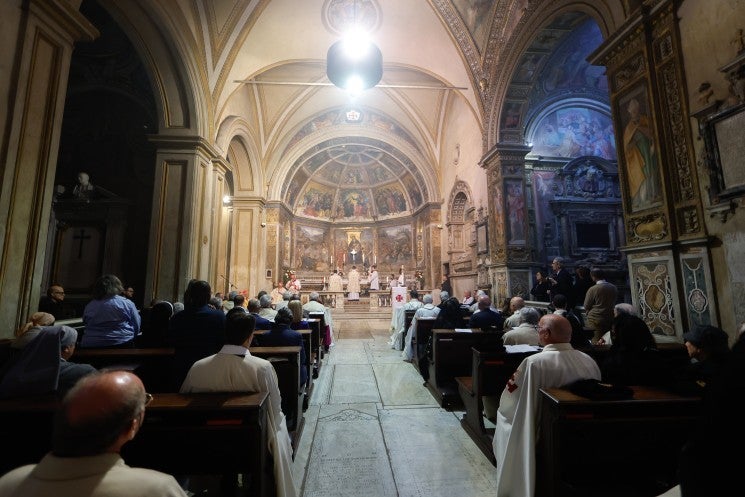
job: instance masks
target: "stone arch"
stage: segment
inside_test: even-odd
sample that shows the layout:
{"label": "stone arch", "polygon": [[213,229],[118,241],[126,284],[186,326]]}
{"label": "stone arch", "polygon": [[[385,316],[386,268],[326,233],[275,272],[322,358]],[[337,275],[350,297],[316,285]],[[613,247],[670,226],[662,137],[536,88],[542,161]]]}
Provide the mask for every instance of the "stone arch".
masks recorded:
{"label": "stone arch", "polygon": [[447,205],[447,239],[448,254],[452,258],[465,253],[468,247],[470,240],[470,231],[472,231],[473,197],[470,187],[466,182],[457,179],[451,191]]}
{"label": "stone arch", "polygon": [[259,163],[259,153],[257,149],[248,124],[244,119],[237,116],[229,116],[220,123],[217,134],[216,143],[217,148],[226,158],[231,165],[233,184],[233,196],[247,193],[264,197],[268,192],[263,188],[264,182],[263,168],[255,166]]}

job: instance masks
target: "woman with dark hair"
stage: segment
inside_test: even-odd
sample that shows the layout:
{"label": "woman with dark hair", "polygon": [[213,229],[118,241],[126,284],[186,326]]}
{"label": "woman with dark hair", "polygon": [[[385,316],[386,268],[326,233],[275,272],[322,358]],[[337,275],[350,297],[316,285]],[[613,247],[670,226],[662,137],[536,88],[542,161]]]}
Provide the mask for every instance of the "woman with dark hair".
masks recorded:
{"label": "woman with dark hair", "polygon": [[93,289],[93,299],[86,306],[83,314],[84,332],[81,344],[81,348],[123,348],[134,347],[134,340],[140,331],[141,321],[140,314],[131,300],[121,296],[123,285],[117,276],[109,274],[101,276],[95,283]]}
{"label": "woman with dark hair", "polygon": [[442,305],[441,310],[437,316],[433,325],[433,328],[438,329],[453,329],[466,327],[466,322],[463,318],[464,315],[460,303],[457,298],[451,297]]}
{"label": "woman with dark hair", "polygon": [[614,318],[611,330],[612,344],[607,356],[601,365],[602,381],[616,385],[663,385],[669,383],[670,378],[667,366],[661,359],[654,339],[647,325],[641,318],[626,314],[621,314]]}
{"label": "woman with dark hair", "polygon": [[548,295],[551,285],[546,276],[546,274],[543,270],[539,270],[535,272],[535,279],[536,283],[531,290],[531,294],[533,298],[533,300],[541,302],[550,302],[549,295]]}

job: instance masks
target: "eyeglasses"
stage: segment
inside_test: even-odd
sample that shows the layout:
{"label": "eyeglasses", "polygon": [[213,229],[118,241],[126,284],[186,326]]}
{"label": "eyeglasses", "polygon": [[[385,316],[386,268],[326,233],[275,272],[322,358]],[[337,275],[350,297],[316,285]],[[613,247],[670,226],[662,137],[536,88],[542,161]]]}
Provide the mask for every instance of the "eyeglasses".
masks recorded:
{"label": "eyeglasses", "polygon": [[147,406],[151,403],[153,399],[153,395],[149,393],[146,392],[145,395],[145,401],[144,405]]}
{"label": "eyeglasses", "polygon": [[58,294],[65,295],[65,292],[63,291],[53,291],[52,294]]}

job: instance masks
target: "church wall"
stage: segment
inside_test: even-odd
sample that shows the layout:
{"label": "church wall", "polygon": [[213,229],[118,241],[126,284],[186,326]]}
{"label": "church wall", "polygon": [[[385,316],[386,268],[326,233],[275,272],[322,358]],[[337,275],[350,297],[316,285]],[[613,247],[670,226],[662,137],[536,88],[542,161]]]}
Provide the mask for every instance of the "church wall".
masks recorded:
{"label": "church wall", "polygon": [[0,151],[4,158],[6,142],[5,138],[8,124],[7,119],[9,115],[6,105],[10,100],[10,96],[15,80],[18,49],[18,37],[21,24],[22,0],[9,0],[0,3],[0,51],[0,95],[0,132]]}
{"label": "church wall", "polygon": [[[720,69],[736,57],[738,46],[743,40],[738,38],[738,30],[745,28],[745,2],[700,0],[685,0],[678,11],[684,67],[690,111],[694,114],[709,106],[714,106],[709,113],[723,108],[729,104],[720,102],[731,98],[728,82]],[[710,186],[703,140],[697,139],[693,141],[700,181],[700,189],[705,214],[704,218],[708,234],[714,239],[711,245],[711,264],[717,304],[720,314],[719,325],[733,337],[737,328],[745,319],[745,259],[745,213],[741,207],[718,212],[712,208],[708,193]],[[691,128],[695,138],[697,134],[698,120],[691,117]],[[700,89],[705,81],[711,85],[710,90]],[[736,201],[736,205],[742,206],[742,198]]]}

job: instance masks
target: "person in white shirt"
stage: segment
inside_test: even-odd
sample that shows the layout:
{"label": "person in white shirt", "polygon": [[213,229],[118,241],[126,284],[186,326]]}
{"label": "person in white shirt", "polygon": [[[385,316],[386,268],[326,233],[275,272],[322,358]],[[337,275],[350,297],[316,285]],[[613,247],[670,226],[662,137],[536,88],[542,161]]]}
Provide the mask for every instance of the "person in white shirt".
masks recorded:
{"label": "person in white shirt", "polygon": [[403,336],[405,324],[405,316],[406,310],[416,310],[422,307],[423,303],[419,299],[419,293],[415,290],[410,290],[410,300],[405,304],[395,310],[395,329],[390,339],[389,343],[394,350],[403,350]]}
{"label": "person in white shirt", "polygon": [[572,328],[567,318],[553,314],[547,314],[540,319],[538,330],[543,350],[524,359],[513,374],[502,393],[500,398],[493,444],[497,470],[497,497],[533,497],[535,490],[535,450],[538,433],[538,406],[540,389],[566,386],[580,379],[601,379],[601,372],[595,360],[585,353],[573,348],[570,343]]}
{"label": "person in white shirt", "polygon": [[524,298],[517,296],[510,299],[510,310],[512,313],[505,321],[504,325],[504,329],[508,330],[519,325],[520,315],[518,311],[525,306]]}
{"label": "person in white shirt", "polygon": [[292,478],[292,447],[284,415],[281,410],[281,399],[276,372],[270,361],[250,355],[248,348],[254,333],[255,319],[250,313],[236,313],[227,318],[225,326],[225,335],[226,343],[218,353],[197,361],[190,369],[180,389],[180,393],[241,392],[269,392],[267,417],[269,449],[273,457],[273,467],[277,497],[295,497],[297,493]]}
{"label": "person in white shirt", "polygon": [[187,497],[173,476],[152,470],[127,466],[120,455],[121,448],[136,436],[144,420],[146,407],[152,397],[146,393],[141,380],[133,374],[125,371],[110,371],[101,373],[93,373],[80,380],[65,396],[55,417],[51,451],[38,464],[24,466],[11,471],[0,478],[0,495],[8,497],[84,496],[89,497],[123,497],[128,496]]}
{"label": "person in white shirt", "polygon": [[359,300],[360,295],[360,275],[356,268],[357,267],[353,265],[348,275],[347,291],[348,293],[347,299],[351,301],[354,300]]}
{"label": "person in white shirt", "polygon": [[473,298],[472,293],[470,290],[466,290],[464,294],[464,297],[461,303],[462,304],[468,306],[472,305],[474,302],[474,296]]}

